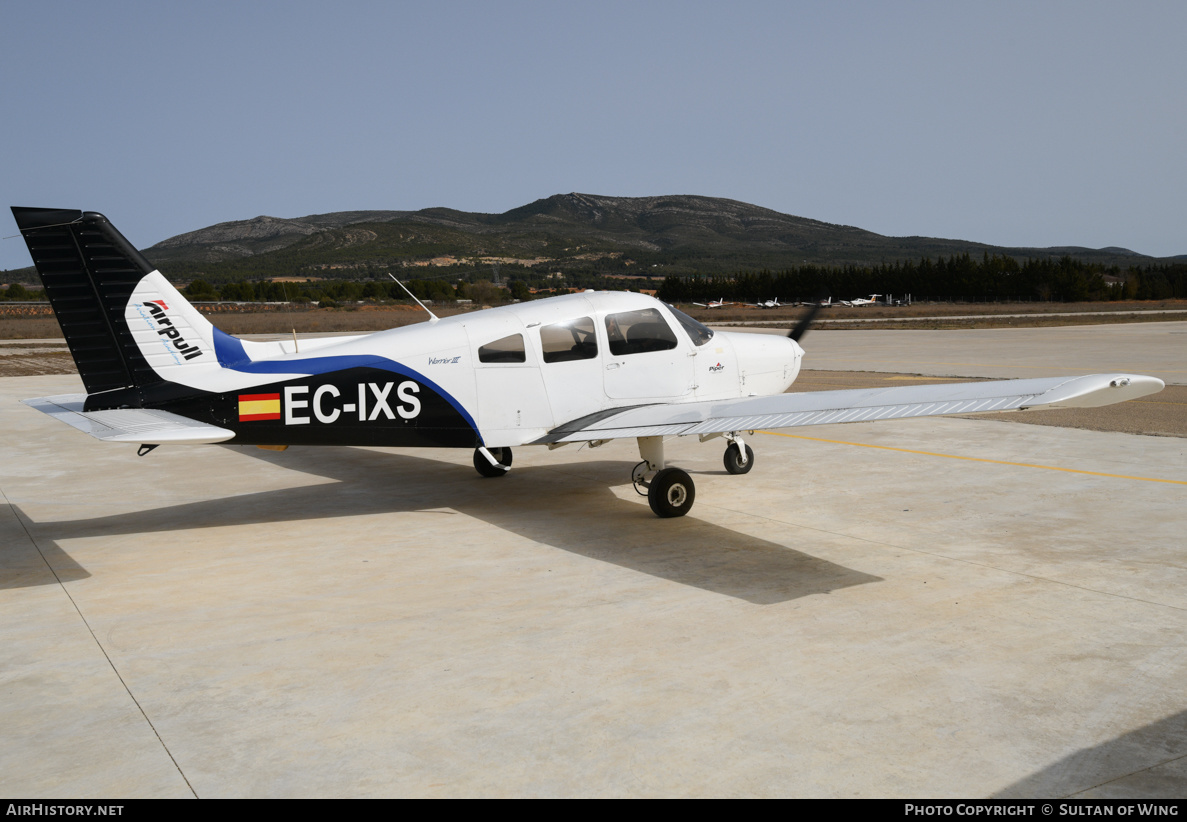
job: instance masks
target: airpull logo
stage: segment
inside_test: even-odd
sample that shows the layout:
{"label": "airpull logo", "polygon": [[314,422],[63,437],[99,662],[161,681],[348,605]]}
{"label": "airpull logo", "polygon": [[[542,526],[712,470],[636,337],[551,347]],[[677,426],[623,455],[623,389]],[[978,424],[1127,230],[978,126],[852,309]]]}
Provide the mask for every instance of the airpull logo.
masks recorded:
{"label": "airpull logo", "polygon": [[[286,386],[282,393],[238,395],[239,422],[283,419],[285,425],[300,425],[315,422],[330,424],[340,419],[356,418],[360,422],[401,419],[409,420],[419,416],[422,406],[418,396],[421,387],[414,381],[404,381],[397,386],[392,381],[384,384],[370,383],[357,384],[357,402],[338,402],[344,396],[336,385],[324,384],[313,388],[310,396],[311,386]],[[393,409],[391,397],[393,387],[397,401]]]}
{"label": "airpull logo", "polygon": [[186,342],[179,331],[165,313],[168,307],[163,300],[151,300],[142,304],[151,312],[154,321],[161,327],[156,329],[157,333],[168,339],[172,345],[187,361],[201,356],[202,352],[198,347]]}

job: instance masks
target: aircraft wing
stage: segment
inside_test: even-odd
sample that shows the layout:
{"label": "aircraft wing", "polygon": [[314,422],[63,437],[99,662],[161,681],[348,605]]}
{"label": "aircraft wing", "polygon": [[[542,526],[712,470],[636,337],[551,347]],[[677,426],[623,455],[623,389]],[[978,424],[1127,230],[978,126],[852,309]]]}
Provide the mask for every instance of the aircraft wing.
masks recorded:
{"label": "aircraft wing", "polygon": [[917,417],[1055,407],[1096,407],[1133,399],[1160,391],[1165,383],[1154,377],[1125,374],[1107,374],[1087,376],[901,386],[897,387],[794,393],[719,401],[655,404],[606,410],[557,427],[535,445],[633,437],[690,435]]}
{"label": "aircraft wing", "polygon": [[200,422],[162,410],[133,408],[91,411],[83,411],[87,394],[72,394],[30,399],[22,402],[100,440],[111,442],[128,442],[145,444],[206,443],[224,442],[235,436],[233,431]]}

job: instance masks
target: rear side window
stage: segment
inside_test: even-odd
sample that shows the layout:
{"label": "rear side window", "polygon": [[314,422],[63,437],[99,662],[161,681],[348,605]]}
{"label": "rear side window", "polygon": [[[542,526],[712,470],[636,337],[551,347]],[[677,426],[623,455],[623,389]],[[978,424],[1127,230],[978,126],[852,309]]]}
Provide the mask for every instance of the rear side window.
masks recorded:
{"label": "rear side window", "polygon": [[597,352],[594,321],[588,317],[583,318],[545,326],[540,329],[540,335],[543,358],[545,363],[552,363],[597,358]]}
{"label": "rear side window", "polygon": [[512,335],[493,341],[479,348],[478,353],[480,363],[525,363],[526,357],[524,340],[522,334],[512,334]]}
{"label": "rear side window", "polygon": [[607,315],[606,326],[611,354],[615,356],[669,350],[677,347],[677,338],[657,309],[649,308],[640,310]]}

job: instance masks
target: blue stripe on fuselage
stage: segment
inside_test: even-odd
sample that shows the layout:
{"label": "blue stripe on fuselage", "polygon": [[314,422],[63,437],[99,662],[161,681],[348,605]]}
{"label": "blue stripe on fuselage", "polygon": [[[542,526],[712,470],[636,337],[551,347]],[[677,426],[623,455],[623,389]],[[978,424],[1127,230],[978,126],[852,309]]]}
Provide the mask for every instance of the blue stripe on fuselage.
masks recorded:
{"label": "blue stripe on fuselage", "polygon": [[224,368],[250,374],[302,374],[317,375],[354,368],[366,367],[393,372],[420,382],[448,401],[477,434],[478,428],[471,415],[456,399],[437,384],[423,375],[393,360],[375,355],[341,355],[278,361],[252,361],[248,356],[241,341],[214,327],[214,347],[219,364]]}

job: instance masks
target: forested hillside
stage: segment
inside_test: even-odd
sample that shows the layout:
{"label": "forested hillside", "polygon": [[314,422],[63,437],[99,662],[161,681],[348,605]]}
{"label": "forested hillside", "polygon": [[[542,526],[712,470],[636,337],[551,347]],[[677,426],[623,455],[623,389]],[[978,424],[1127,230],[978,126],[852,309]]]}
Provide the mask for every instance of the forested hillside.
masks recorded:
{"label": "forested hillside", "polygon": [[[451,299],[485,282],[551,291],[575,288],[660,288],[666,298],[807,299],[822,291],[846,298],[875,292],[959,298],[1080,300],[1084,299],[1184,297],[1184,258],[1156,259],[1119,248],[1001,248],[973,242],[921,237],[887,237],[857,228],[793,216],[732,200],[692,196],[625,198],[570,194],[552,196],[501,214],[481,214],[438,208],[410,211],[351,211],[285,219],[265,216],[220,224],[173,237],[146,249],[144,254],[170,278],[212,298],[279,299],[294,296],[348,300],[365,291],[374,298],[388,298],[390,274],[415,283],[420,296]],[[9,273],[9,282],[36,283],[30,270]]]}

